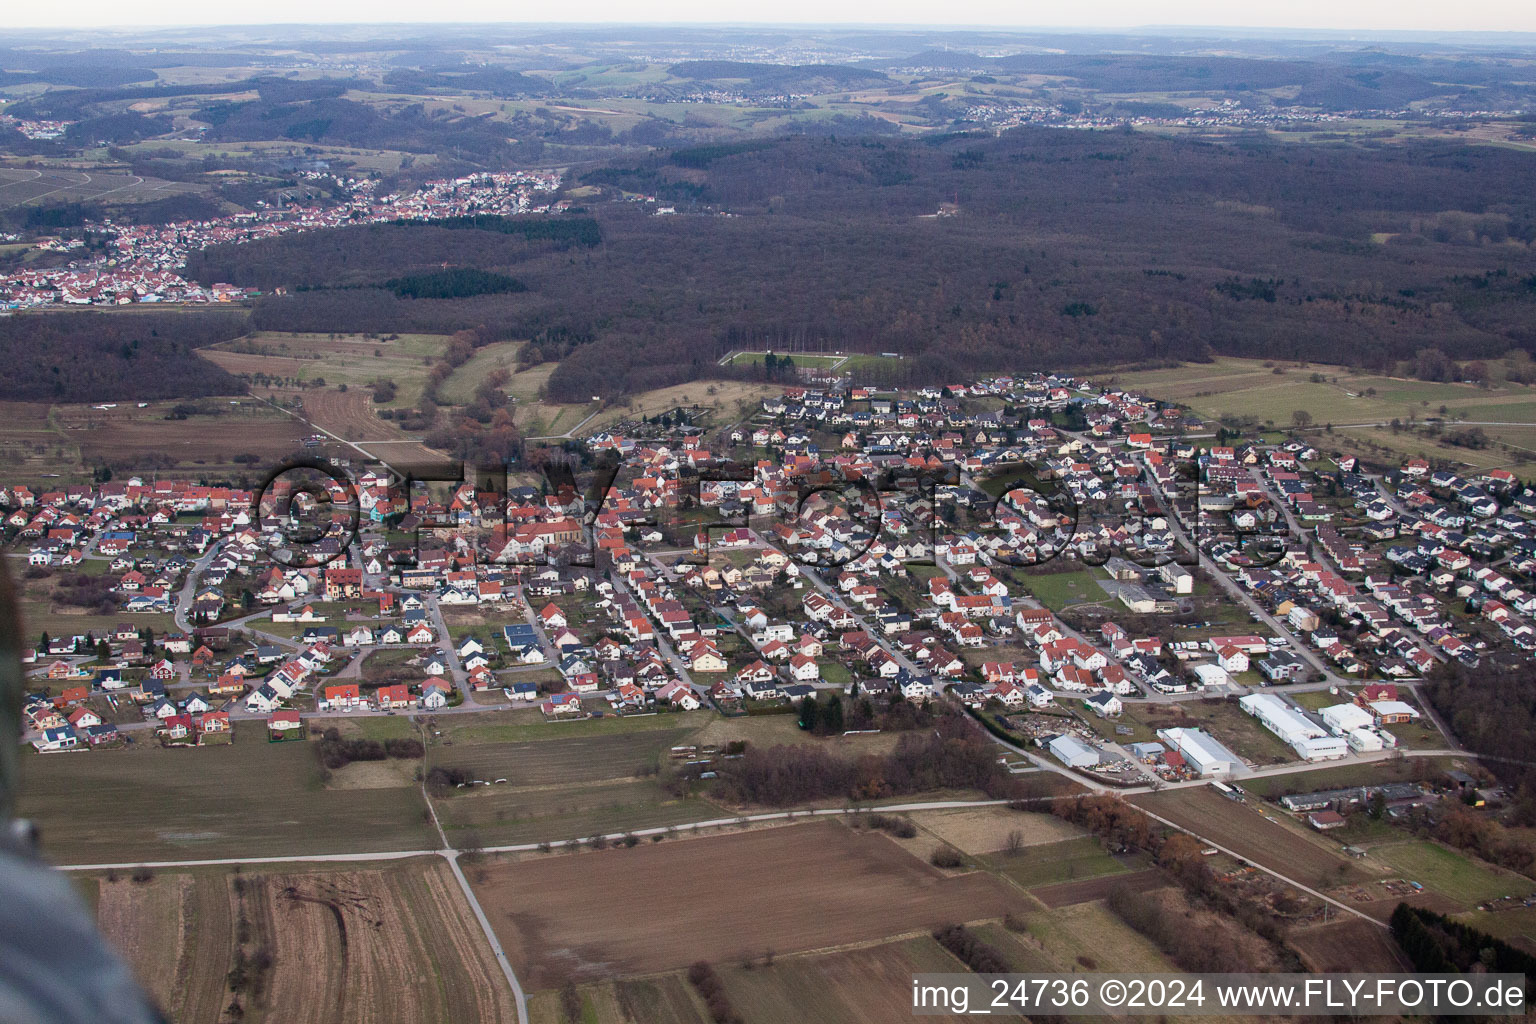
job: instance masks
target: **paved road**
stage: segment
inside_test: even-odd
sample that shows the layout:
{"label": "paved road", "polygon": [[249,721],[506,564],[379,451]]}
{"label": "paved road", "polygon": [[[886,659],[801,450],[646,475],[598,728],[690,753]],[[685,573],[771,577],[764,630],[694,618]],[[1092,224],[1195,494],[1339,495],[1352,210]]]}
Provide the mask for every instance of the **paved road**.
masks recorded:
{"label": "paved road", "polygon": [[1192,541],[1174,507],[1155,478],[1149,475],[1151,487],[1169,511],[1167,520],[1181,545],[1197,554],[1199,568],[1205,569],[1221,586],[1259,622],[1270,628],[1275,635],[1285,639],[1292,650],[1316,671],[1327,677],[1328,681],[1337,685],[1345,684],[1310,648],[1299,641],[1284,624],[1271,614],[1223,569],[1201,551]]}
{"label": "paved road", "polygon": [[[528,1024],[529,1018],[525,993],[490,922],[459,864],[460,852],[449,844],[427,787],[424,775],[421,784],[421,794],[430,814],[432,823],[442,843],[441,849],[435,852],[446,860],[468,903],[473,912],[513,994],[520,1024]],[[428,742],[425,727],[418,718],[415,723],[424,744]]]}
{"label": "paved road", "polygon": [[196,589],[202,574],[216,557],[221,544],[215,542],[198,558],[188,570],[184,585],[177,595],[173,615],[174,621],[179,631],[190,633],[192,629],[188,616],[188,611],[192,605]]}

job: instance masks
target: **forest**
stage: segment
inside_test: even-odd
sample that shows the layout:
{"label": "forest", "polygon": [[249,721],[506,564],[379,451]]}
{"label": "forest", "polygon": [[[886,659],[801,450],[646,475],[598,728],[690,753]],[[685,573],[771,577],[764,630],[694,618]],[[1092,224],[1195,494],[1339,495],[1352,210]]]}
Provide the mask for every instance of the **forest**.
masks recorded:
{"label": "forest", "polygon": [[468,225],[348,228],[212,249],[192,261],[196,277],[267,287],[298,281],[355,285],[450,262],[517,276],[528,292],[458,299],[375,302],[358,292],[292,294],[262,299],[253,314],[258,327],[281,330],[456,330],[485,327],[491,336],[562,340],[528,347],[527,356],[562,361],[547,385],[552,401],[584,400],[750,370],[715,365],[730,350],[897,352],[905,356],[888,384],[933,382],[990,370],[1068,369],[1226,354],[1333,361],[1381,371],[1436,348],[1457,358],[1496,358],[1512,348],[1536,349],[1536,212],[1526,153],[1432,142],[1295,145],[1252,137],[1218,143],[1131,133],[1020,129],[997,136],[962,134],[911,140],[800,137],[684,149],[610,163],[580,179],[617,199],[619,189],[677,196],[678,216],[656,217],[634,203],[587,201],[582,238],[570,246]]}
{"label": "forest", "polygon": [[238,337],[248,330],[243,313],[121,312],[69,312],[0,318],[0,361],[7,369],[0,377],[0,398],[8,400],[74,402],[145,400],[245,393],[244,383],[197,354],[197,349]]}

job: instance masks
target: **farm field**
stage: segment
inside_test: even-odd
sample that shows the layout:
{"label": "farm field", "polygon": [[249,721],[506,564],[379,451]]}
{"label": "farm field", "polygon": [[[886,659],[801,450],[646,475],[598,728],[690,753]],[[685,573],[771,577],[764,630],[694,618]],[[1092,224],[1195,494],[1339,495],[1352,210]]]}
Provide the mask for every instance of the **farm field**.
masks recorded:
{"label": "farm field", "polygon": [[[1386,429],[1390,420],[1439,416],[1500,425],[1482,428],[1497,440],[1536,455],[1536,387],[1497,380],[1486,390],[1471,384],[1423,382],[1411,379],[1353,372],[1338,366],[1281,364],[1279,373],[1259,360],[1222,357],[1210,363],[1112,375],[1122,386],[1142,390],[1152,396],[1185,404],[1203,417],[1250,416],[1260,422],[1289,427],[1294,410],[1306,410],[1316,425],[1333,423],[1336,433],[1319,438],[1322,446],[1348,449],[1351,438],[1383,445],[1401,457],[1420,456],[1459,462],[1479,470],[1515,465],[1521,452],[1510,453],[1492,446],[1474,450]],[[1497,378],[1501,364],[1490,361],[1490,368]]]}
{"label": "farm field", "polygon": [[1475,911],[1459,918],[1481,931],[1503,939],[1531,953],[1536,954],[1536,908],[1520,908],[1492,912]]}
{"label": "farm field", "polygon": [[[674,970],[701,958],[717,958],[770,948],[781,954],[874,940],[951,922],[997,917],[1024,900],[993,876],[977,873],[947,878],[880,835],[856,833],[837,822],[815,822],[727,835],[515,862],[489,861],[476,891],[518,972],[537,989],[575,978]],[[708,881],[685,900],[657,900],[658,880],[685,867],[686,877]],[[777,877],[764,865],[793,866],[793,877]]]}
{"label": "farm field", "polygon": [[1387,973],[1411,970],[1411,966],[1399,950],[1387,930],[1353,917],[1345,917],[1325,924],[1291,929],[1286,943],[1296,950],[1309,970],[1320,972],[1376,972]]}
{"label": "farm field", "polygon": [[[819,953],[813,956],[775,956],[771,964],[760,958],[749,970],[737,961],[721,959],[715,965],[734,1008],[754,1024],[799,1024],[807,1019],[838,1024],[883,1024],[910,1012],[908,991],[912,974],[919,972],[954,972],[962,966],[930,937],[925,935],[860,948]],[[600,1021],[604,1024],[704,1024],[709,1018],[706,1008],[681,972],[641,978],[596,982],[580,987],[584,1020]],[[546,991],[529,996],[532,1024],[566,1024],[557,991]],[[942,1016],[932,1019],[957,1021],[961,1018]]]}
{"label": "farm field", "polygon": [[1472,420],[1525,420],[1523,414],[1491,415],[1495,409],[1536,401],[1536,387],[1498,382],[1486,390],[1471,384],[1425,382],[1412,379],[1351,372],[1342,366],[1279,364],[1279,374],[1259,360],[1219,357],[1211,363],[1112,375],[1120,386],[1142,390],[1152,395],[1185,404],[1204,417],[1217,418],[1226,415],[1252,416],[1261,422],[1272,420],[1278,425],[1289,425],[1293,410],[1306,409],[1317,423],[1342,424],[1389,421],[1395,417],[1438,415],[1439,406],[1446,405],[1449,415],[1463,415]]}
{"label": "farm field", "polygon": [[[1440,440],[1418,436],[1405,431],[1396,433],[1385,427],[1340,427],[1324,447],[1351,450],[1350,440],[1365,440],[1389,449],[1405,458],[1418,457],[1428,460],[1459,463],[1476,470],[1485,471],[1497,468],[1514,468],[1529,462],[1536,454],[1536,424],[1529,426],[1491,426],[1478,428],[1495,441],[1508,444],[1515,449],[1512,453],[1493,444],[1476,449],[1450,444]],[[1513,408],[1486,410],[1493,415],[1516,414]],[[1522,407],[1518,415],[1528,415]]]}
{"label": "farm field", "polygon": [[[144,882],[98,878],[97,913],[104,935],[116,946],[172,1020],[213,1021],[233,1002],[241,1005],[243,1021],[304,1022],[459,1020],[505,1020],[515,1016],[512,995],[445,862],[432,858],[365,867],[234,874],[212,871],[161,873]],[[230,974],[239,965],[248,981],[236,992],[230,988]],[[437,983],[421,984],[423,974]]]}
{"label": "farm field", "polygon": [[841,736],[817,737],[799,728],[795,714],[751,716],[727,719],[717,715],[710,715],[702,728],[687,739],[688,743],[721,746],[735,740],[743,740],[760,747],[779,745],[817,745],[843,757],[853,757],[863,754],[889,753],[900,740],[901,733],[883,733]]}
{"label": "farm field", "polygon": [[725,816],[723,809],[703,799],[680,799],[665,791],[655,777],[671,746],[684,742],[698,727],[698,721],[689,715],[659,715],[630,718],[609,717],[566,723],[545,723],[537,711],[521,710],[474,722],[448,717],[437,719],[427,757],[427,765],[468,769],[473,777],[492,784],[456,790],[433,802],[450,841],[459,846],[502,845],[583,838],[596,834],[673,825]]}
{"label": "farm field", "polygon": [[[280,158],[294,156],[301,149],[289,140],[257,140],[234,142],[206,142],[178,139],[157,139],[122,147],[130,151],[174,149],[190,157],[199,159],[209,156],[226,159],[232,157]],[[419,167],[435,162],[435,154],[413,154],[402,151],[306,144],[303,148],[304,153],[315,159],[331,160],[344,159],[362,169],[391,173],[398,171],[402,160],[408,157]],[[173,68],[158,71],[161,79],[170,82],[180,82],[191,76],[206,75],[209,81],[240,80],[248,73],[243,69]],[[248,94],[222,94],[227,99],[255,98],[255,92]],[[197,84],[205,79],[193,77],[191,84]],[[310,77],[302,72],[299,77]]]}
{"label": "farm field", "polygon": [[[839,1024],[885,1024],[911,1015],[911,978],[918,973],[963,972],[963,966],[928,934],[861,949],[775,959],[772,965],[759,964],[747,970],[738,963],[717,965],[732,1005],[753,1024],[799,1024],[804,1021],[835,1022]],[[943,1014],[924,1020],[957,1021],[965,1018]]]}
{"label": "farm field", "polygon": [[520,789],[509,786],[476,787],[433,802],[450,843],[460,848],[482,845],[494,846],[580,839],[596,835],[650,828],[660,828],[729,816],[728,810],[701,798],[680,799],[666,792],[654,779],[615,779],[579,785]]}
{"label": "farm field", "polygon": [[1113,971],[1177,973],[1176,969],[1151,942],[1125,924],[1099,900],[1047,910],[1035,910],[1022,916],[1027,926],[1024,933],[1014,933],[997,924],[977,929],[985,939],[998,945],[1015,960],[1015,969],[1057,973],[1082,969]]}
{"label": "farm field", "polygon": [[24,561],[13,557],[9,567],[17,584],[23,633],[32,642],[37,641],[41,632],[46,631],[53,637],[82,635],[88,633],[101,634],[126,621],[151,628],[160,633],[174,628],[173,616],[166,614],[151,614],[116,612],[107,615],[97,614],[95,609],[58,601],[58,583],[67,575],[97,575],[104,573],[109,563],[105,559],[88,558],[78,566],[67,570],[54,570],[48,577],[33,579],[26,578]]}
{"label": "farm field", "polygon": [[[356,444],[375,458],[390,463],[439,464],[442,460],[442,455],[376,415],[370,396],[365,390],[355,389],[344,392],[329,388],[305,391],[301,397],[303,414],[317,429],[322,428]],[[345,458],[355,458],[355,449],[328,438],[323,442],[326,448]]]}
{"label": "farm field", "polygon": [[[705,1024],[710,1019],[702,1003],[682,974],[669,974],[652,977],[590,983],[579,987],[580,1020],[617,1024]],[[560,990],[549,989],[544,991],[527,993],[530,1024],[568,1024]]]}
{"label": "farm field", "polygon": [[234,462],[235,456],[256,455],[267,458],[296,451],[305,432],[301,423],[249,397],[210,397],[179,404],[197,409],[178,419],[167,418],[178,403],[166,401],[149,402],[141,409],[136,402],[120,402],[105,410],[89,404],[4,403],[0,410],[0,463],[29,479],[56,478],[63,482],[78,480],[103,464],[134,472],[157,468],[172,475],[249,472],[249,466]]}
{"label": "farm field", "polygon": [[214,399],[197,403],[209,408],[216,405],[224,410],[220,415],[193,414],[182,420],[165,420],[167,408],[117,409],[125,415],[100,418],[101,414],[79,407],[54,411],[54,422],[79,445],[85,466],[112,465],[124,469],[141,468],[147,452],[162,460],[171,459],[182,471],[238,473],[253,467],[235,462],[237,456],[257,456],[263,461],[298,451],[305,431],[301,423],[249,398]]}
{"label": "farm field", "polygon": [[1017,832],[1027,855],[1083,835],[1080,828],[1050,814],[1020,812],[1004,807],[984,807],[915,812],[909,816],[918,827],[968,854],[985,854],[1004,849],[1011,833]]}
{"label": "farm field", "polygon": [[50,406],[46,403],[0,402],[0,456],[0,465],[17,478],[38,479],[50,474],[59,476],[62,482],[72,482],[82,474],[78,441],[62,436],[49,421]]}
{"label": "farm field", "polygon": [[331,789],[324,785],[315,752],[308,742],[267,743],[261,722],[237,722],[232,745],[166,750],[140,741],[126,749],[23,756],[25,785],[18,812],[39,824],[45,854],[57,863],[106,863],[437,848],[440,843],[423,820],[423,801],[417,788]]}
{"label": "farm field", "polygon": [[1330,888],[1337,885],[1367,880],[1371,877],[1355,863],[1305,836],[1230,800],[1206,786],[1134,796],[1131,802],[1243,857],[1312,887]]}
{"label": "farm field", "polygon": [[678,407],[698,405],[712,412],[715,425],[724,425],[751,414],[763,397],[783,392],[782,386],[731,381],[710,381],[704,380],[662,388],[631,396],[601,411],[583,430],[592,431],[613,423],[669,411]]}
{"label": "farm field", "polygon": [[553,731],[550,738],[533,741],[432,747],[431,763],[470,769],[478,779],[508,778],[511,788],[573,785],[603,780],[645,776],[653,773],[667,748],[682,741],[691,730],[687,727],[561,738]]}
{"label": "farm field", "polygon": [[1034,887],[1030,894],[1047,906],[1054,908],[1073,906],[1105,899],[1116,890],[1141,892],[1164,887],[1169,883],[1166,875],[1158,869],[1149,868],[1137,871]]}
{"label": "farm field", "polygon": [[470,359],[455,369],[452,374],[440,387],[438,392],[446,403],[465,404],[472,400],[474,390],[487,375],[497,369],[504,369],[510,374],[516,374],[518,369],[517,357],[526,342],[514,341],[493,343],[476,349]]}

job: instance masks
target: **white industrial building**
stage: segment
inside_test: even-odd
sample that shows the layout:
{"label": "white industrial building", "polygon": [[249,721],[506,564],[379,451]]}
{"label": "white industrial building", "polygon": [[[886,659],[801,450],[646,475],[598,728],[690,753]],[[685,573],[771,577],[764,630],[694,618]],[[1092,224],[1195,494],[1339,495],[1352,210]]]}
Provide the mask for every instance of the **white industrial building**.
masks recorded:
{"label": "white industrial building", "polygon": [[1349,749],[1359,753],[1379,752],[1387,745],[1389,737],[1374,728],[1375,716],[1357,705],[1349,703],[1343,703],[1322,708],[1319,713],[1327,727],[1337,736],[1343,737]]}
{"label": "white industrial building", "polygon": [[1381,734],[1372,729],[1356,729],[1347,733],[1344,738],[1348,747],[1356,753],[1368,753],[1382,750],[1384,745]]}
{"label": "white industrial building", "polygon": [[1232,683],[1231,677],[1227,671],[1218,665],[1206,663],[1194,666],[1191,670],[1198,680],[1202,688],[1210,690],[1223,689]]}
{"label": "white industrial building", "polygon": [[1198,729],[1172,727],[1158,730],[1158,737],[1182,755],[1189,766],[1202,776],[1231,774],[1242,762],[1235,754],[1209,735]]}
{"label": "white industrial building", "polygon": [[1096,749],[1074,736],[1063,734],[1052,738],[1048,744],[1049,752],[1067,766],[1073,768],[1084,768],[1099,764],[1100,756]]}
{"label": "white industrial building", "polygon": [[1328,730],[1316,724],[1299,710],[1273,694],[1250,694],[1239,699],[1239,706],[1253,716],[1288,745],[1304,760],[1313,761],[1342,758],[1347,755],[1349,748],[1344,738],[1330,735]]}
{"label": "white industrial building", "polygon": [[1319,713],[1325,725],[1336,735],[1344,736],[1358,729],[1370,729],[1374,724],[1374,715],[1353,703],[1342,703],[1322,708]]}

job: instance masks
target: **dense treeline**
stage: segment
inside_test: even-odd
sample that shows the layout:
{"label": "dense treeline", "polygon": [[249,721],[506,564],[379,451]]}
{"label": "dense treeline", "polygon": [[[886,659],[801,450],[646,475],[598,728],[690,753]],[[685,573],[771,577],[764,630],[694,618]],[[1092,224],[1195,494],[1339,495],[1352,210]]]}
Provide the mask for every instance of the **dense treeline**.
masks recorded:
{"label": "dense treeline", "polygon": [[742,1018],[733,1007],[722,981],[712,964],[702,960],[696,962],[689,967],[687,974],[688,981],[697,991],[705,1003],[713,1024],[741,1024]]}
{"label": "dense treeline", "polygon": [[245,384],[196,353],[198,348],[239,337],[248,328],[244,314],[218,311],[180,312],[123,312],[111,313],[83,312],[26,314],[0,319],[0,363],[6,370],[0,377],[0,398],[11,400],[78,402],[141,400],[245,393]]}
{"label": "dense treeline", "polygon": [[589,246],[602,239],[596,223],[586,218],[552,222],[544,218],[509,218],[491,217],[426,223],[398,222],[293,234],[246,244],[213,246],[193,255],[188,262],[188,275],[203,282],[219,281],[263,289],[369,284],[408,271],[427,272],[447,264],[499,271],[571,245]]}
{"label": "dense treeline", "polygon": [[1270,951],[1258,937],[1210,920],[1209,915],[1180,904],[1185,902],[1176,895],[1155,892],[1140,892],[1123,885],[1112,890],[1107,900],[1108,907],[1129,926],[1155,943],[1182,970],[1196,973],[1219,972],[1260,972],[1273,968]]}
{"label": "dense treeline", "polygon": [[932,936],[941,945],[964,963],[973,971],[980,974],[1007,973],[1012,966],[1002,952],[975,935],[962,924],[950,924],[934,930]]}
{"label": "dense treeline", "polygon": [[382,81],[391,91],[414,94],[426,94],[444,92],[461,95],[470,91],[486,92],[501,98],[548,95],[553,91],[550,81],[536,76],[526,75],[504,68],[463,65],[455,67],[424,69],[406,68],[387,72]]}
{"label": "dense treeline", "polygon": [[681,215],[657,218],[633,203],[598,203],[591,218],[513,218],[511,223],[582,232],[572,242],[504,235],[482,224],[347,228],[211,250],[192,260],[196,277],[266,287],[292,283],[363,284],[448,263],[513,274],[530,288],[526,294],[474,297],[422,308],[405,299],[379,304],[342,294],[269,297],[255,311],[259,327],[287,330],[455,330],[487,323],[507,337],[549,338],[527,354],[562,361],[547,385],[552,400],[582,401],[712,376],[749,376],[762,370],[716,365],[729,349],[896,352],[907,358],[883,372],[894,385],[959,378],[990,369],[1056,369],[1225,354],[1345,362],[1379,371],[1436,348],[1460,359],[1496,358],[1515,346],[1536,351],[1536,213],[1527,155],[1497,148],[1417,141],[1382,147],[1290,144],[1247,138],[1221,143],[1124,133],[1020,129],[995,138],[970,135],[907,140],[801,137],[661,153],[597,169],[585,179],[670,197]]}
{"label": "dense treeline", "polygon": [[416,299],[445,299],[462,298],[480,295],[527,291],[526,285],[517,279],[506,275],[467,267],[456,267],[437,271],[394,278],[384,282],[383,286],[391,290],[397,297]]}
{"label": "dense treeline", "polygon": [[536,217],[515,217],[481,214],[445,218],[429,222],[406,220],[394,221],[395,225],[410,227],[429,227],[445,230],[478,230],[518,236],[531,241],[551,241],[559,244],[560,248],[573,244],[591,247],[601,243],[602,237],[598,223],[593,218],[576,216],[554,218]]}
{"label": "dense treeline", "polygon": [[1420,973],[1444,973],[1486,970],[1495,973],[1519,973],[1527,976],[1536,975],[1536,957],[1501,940],[1437,912],[1400,903],[1390,918],[1391,932]]}
{"label": "dense treeline", "polygon": [[[1488,768],[1513,786],[1523,786],[1527,791],[1536,788],[1536,771],[1527,764],[1536,748],[1536,690],[1531,685],[1530,665],[1500,665],[1488,659],[1475,670],[1456,662],[1440,663],[1430,671],[1423,693],[1445,720],[1454,734],[1472,751],[1500,759],[1484,762]],[[1536,824],[1536,819],[1524,824]]]}
{"label": "dense treeline", "polygon": [[380,761],[388,758],[417,759],[424,757],[424,745],[420,740],[409,738],[394,738],[384,741],[359,738],[344,739],[335,727],[325,730],[317,747],[317,753],[322,765],[328,770],[337,770],[353,762],[368,761]]}
{"label": "dense treeline", "polygon": [[742,757],[721,766],[719,788],[726,798],[735,802],[782,806],[829,798],[873,799],[946,789],[977,789],[997,799],[1021,795],[1021,787],[997,762],[996,749],[966,717],[950,712],[937,719],[931,731],[903,735],[891,753],[846,760],[818,746],[782,745],[766,748],[749,746]]}

